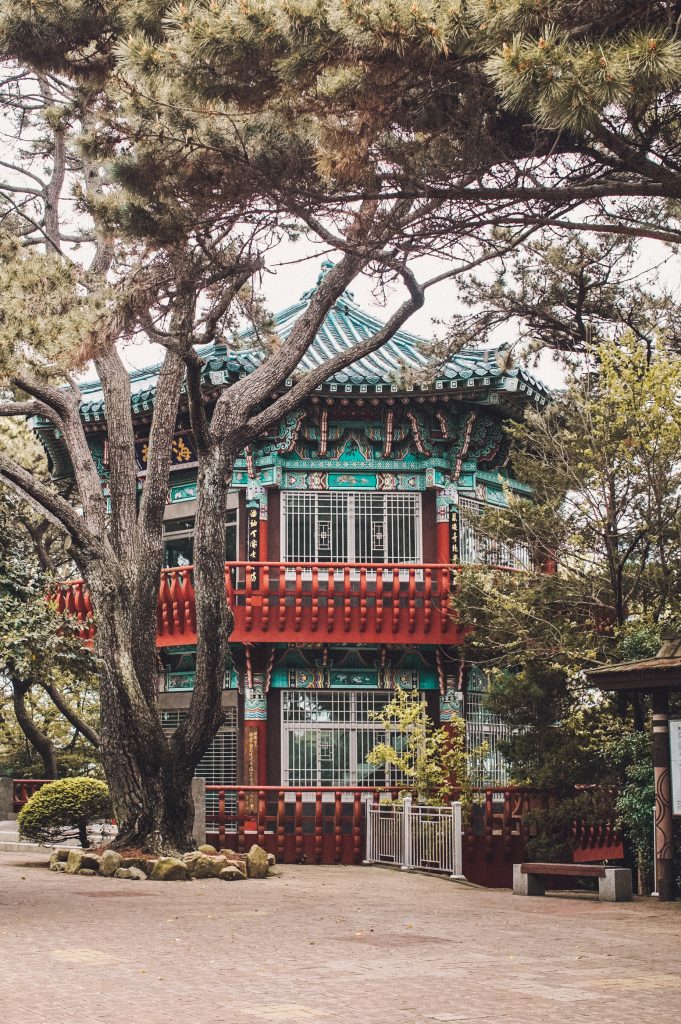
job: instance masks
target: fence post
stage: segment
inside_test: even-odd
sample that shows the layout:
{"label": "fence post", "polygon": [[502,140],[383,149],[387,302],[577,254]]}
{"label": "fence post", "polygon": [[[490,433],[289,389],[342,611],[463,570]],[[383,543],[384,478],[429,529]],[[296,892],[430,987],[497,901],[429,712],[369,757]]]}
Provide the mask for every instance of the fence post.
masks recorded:
{"label": "fence post", "polygon": [[373,819],[371,799],[371,793],[364,800],[365,812],[365,819],[366,825],[365,829],[366,837],[366,844],[364,864],[371,864],[373,861]]}
{"label": "fence post", "polygon": [[206,810],[205,779],[195,777],[192,781],[191,785],[194,808],[193,836],[198,847],[206,843]]}
{"label": "fence post", "polygon": [[453,845],[454,861],[454,871],[450,878],[454,880],[464,880],[462,860],[462,805],[460,801],[456,801],[451,803],[452,815]]}
{"label": "fence post", "polygon": [[410,870],[412,865],[412,815],[411,811],[412,805],[412,796],[406,796],[403,800],[403,864],[401,870]]}

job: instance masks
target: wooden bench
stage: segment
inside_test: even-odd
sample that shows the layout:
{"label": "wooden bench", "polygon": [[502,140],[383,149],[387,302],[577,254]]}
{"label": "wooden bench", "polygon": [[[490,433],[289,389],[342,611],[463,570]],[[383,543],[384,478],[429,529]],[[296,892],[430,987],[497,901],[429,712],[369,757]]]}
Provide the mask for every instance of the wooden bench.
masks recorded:
{"label": "wooden bench", "polygon": [[630,868],[608,867],[598,865],[540,863],[522,863],[513,865],[513,894],[535,896],[545,896],[545,878],[569,877],[582,878],[597,878],[599,885],[599,900],[610,902],[628,901],[632,899],[632,882]]}

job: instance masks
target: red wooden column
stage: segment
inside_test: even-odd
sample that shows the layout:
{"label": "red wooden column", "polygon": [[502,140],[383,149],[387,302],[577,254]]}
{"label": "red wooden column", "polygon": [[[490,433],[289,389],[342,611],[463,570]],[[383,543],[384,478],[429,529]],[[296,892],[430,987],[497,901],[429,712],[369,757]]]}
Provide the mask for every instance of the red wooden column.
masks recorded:
{"label": "red wooden column", "polygon": [[436,499],[436,547],[438,563],[458,565],[460,560],[459,541],[459,523],[456,488],[452,485],[438,491]]}

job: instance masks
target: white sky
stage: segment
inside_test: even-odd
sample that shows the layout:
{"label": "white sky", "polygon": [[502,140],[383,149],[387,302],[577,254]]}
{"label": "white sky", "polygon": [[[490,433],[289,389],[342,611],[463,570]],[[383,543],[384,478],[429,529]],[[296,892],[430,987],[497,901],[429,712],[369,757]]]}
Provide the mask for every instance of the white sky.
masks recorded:
{"label": "white sky", "polygon": [[[304,240],[296,243],[283,242],[269,255],[267,272],[263,275],[260,288],[272,312],[276,313],[298,301],[303,293],[314,286],[324,259],[338,260],[338,255],[329,255],[327,247]],[[456,283],[447,280],[427,290],[424,307],[412,316],[405,326],[405,330],[427,339],[443,332],[443,323],[463,307],[458,301]],[[396,287],[381,300],[372,291],[372,281],[365,277],[358,277],[349,288],[358,305],[381,320],[385,321],[405,296],[405,290]],[[135,370],[158,362],[161,357],[161,348],[143,341],[125,347],[123,357],[128,369]],[[549,353],[541,356],[538,365],[529,369],[551,387],[560,387],[563,379],[562,372]],[[433,258],[418,262],[419,279],[424,279],[439,274],[451,265]],[[516,329],[510,324],[508,340],[515,341]],[[499,332],[495,338],[497,345],[505,340],[503,332]]]}

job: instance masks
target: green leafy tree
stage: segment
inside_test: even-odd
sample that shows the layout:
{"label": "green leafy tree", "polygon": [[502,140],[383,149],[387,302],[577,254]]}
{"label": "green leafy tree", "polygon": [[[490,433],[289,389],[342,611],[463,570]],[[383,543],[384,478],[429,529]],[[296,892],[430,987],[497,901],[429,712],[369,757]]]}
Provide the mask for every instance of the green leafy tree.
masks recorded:
{"label": "green leafy tree", "polygon": [[465,814],[471,809],[470,760],[483,752],[467,752],[465,742],[465,723],[456,715],[447,726],[436,728],[430,719],[418,692],[398,689],[390,702],[378,712],[371,713],[374,720],[379,721],[390,741],[377,744],[367,756],[367,762],[397,773],[405,792],[414,793],[421,803],[441,804],[451,799],[454,793],[462,802]]}
{"label": "green leafy tree", "polygon": [[[44,558],[50,559],[47,537],[32,523],[36,539],[25,529],[24,522],[5,501],[0,501],[0,726],[3,739],[0,757],[1,771],[14,774],[19,767],[51,779],[81,763],[97,764],[96,751],[83,750],[83,744],[99,748],[99,735],[93,723],[97,714],[95,660],[77,635],[73,622],[58,614],[46,597],[51,577],[44,572],[36,553],[36,542],[40,543]],[[41,760],[41,769],[36,773],[33,764],[36,754]],[[33,753],[26,751],[15,725]]]}
{"label": "green leafy tree", "polygon": [[472,626],[466,642],[468,657],[489,668],[489,706],[514,728],[505,748],[515,779],[551,789],[562,802],[549,825],[554,842],[563,843],[567,825],[577,810],[572,805],[575,784],[611,787],[628,784],[623,765],[608,754],[620,744],[635,744],[631,731],[644,728],[645,706],[634,697],[630,719],[625,700],[593,691],[586,683],[583,670],[615,660],[651,656],[659,647],[659,623],[678,615],[681,572],[681,533],[680,480],[681,420],[678,407],[681,379],[681,360],[661,348],[650,355],[646,345],[628,338],[598,348],[598,374],[572,372],[566,389],[549,410],[511,428],[516,444],[515,471],[533,487],[533,501],[509,499],[508,507],[482,516],[479,526],[492,550],[500,537],[524,541],[550,572],[506,572],[484,567],[463,567],[455,600],[456,614]]}

